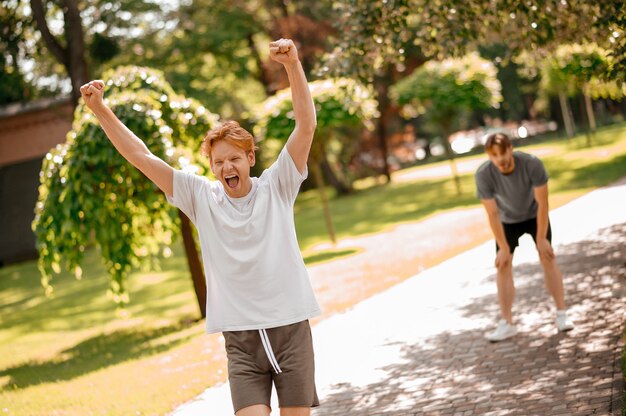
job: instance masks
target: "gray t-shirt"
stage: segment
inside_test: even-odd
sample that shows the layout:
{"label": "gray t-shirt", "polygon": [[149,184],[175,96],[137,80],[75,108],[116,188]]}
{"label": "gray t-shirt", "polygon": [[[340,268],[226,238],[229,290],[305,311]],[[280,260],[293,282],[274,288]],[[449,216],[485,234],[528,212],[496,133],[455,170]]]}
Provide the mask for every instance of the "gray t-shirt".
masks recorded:
{"label": "gray t-shirt", "polygon": [[499,212],[500,218],[503,223],[518,223],[537,217],[537,205],[534,195],[534,188],[544,185],[548,182],[548,176],[541,160],[534,156],[523,152],[513,151],[515,166],[513,172],[507,175],[501,173],[491,161],[487,161],[480,166],[475,175],[478,199],[495,199]]}

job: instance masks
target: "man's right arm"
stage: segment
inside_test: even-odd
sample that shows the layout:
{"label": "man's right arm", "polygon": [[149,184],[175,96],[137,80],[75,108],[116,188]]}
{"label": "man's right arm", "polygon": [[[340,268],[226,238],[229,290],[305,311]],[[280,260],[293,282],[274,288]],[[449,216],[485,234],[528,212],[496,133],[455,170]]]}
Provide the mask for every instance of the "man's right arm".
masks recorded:
{"label": "man's right arm", "polygon": [[149,178],[153,182],[167,195],[173,195],[173,184],[174,170],[166,162],[152,154],[144,143],[118,119],[115,115],[103,102],[104,83],[100,81],[93,81],[81,87],[81,93],[85,102],[98,119],[102,128],[109,139],[122,156]]}
{"label": "man's right arm", "polygon": [[508,261],[510,254],[510,248],[505,235],[503,226],[499,216],[497,205],[495,199],[480,199],[486,211],[490,227],[499,248],[496,260],[496,267],[499,265],[500,261]]}

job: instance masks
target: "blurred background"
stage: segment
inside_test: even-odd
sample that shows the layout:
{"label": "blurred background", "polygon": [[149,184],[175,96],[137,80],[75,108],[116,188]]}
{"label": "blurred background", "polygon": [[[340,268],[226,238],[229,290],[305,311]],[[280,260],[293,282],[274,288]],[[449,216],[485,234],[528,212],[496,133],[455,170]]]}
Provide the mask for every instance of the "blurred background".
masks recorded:
{"label": "blurred background", "polygon": [[[190,399],[208,385],[225,379],[217,339],[200,341],[204,286],[195,231],[184,216],[169,206],[155,187],[117,155],[80,99],[79,87],[93,78],[105,80],[110,108],[157,154],[177,168],[212,175],[198,152],[203,134],[221,120],[234,119],[253,132],[259,147],[255,176],[272,163],[295,124],[285,69],[269,59],[268,42],[280,38],[293,38],[311,87],[318,113],[318,129],[309,164],[310,172],[295,210],[300,244],[308,265],[354,254],[357,250],[335,248],[336,240],[380,231],[399,222],[415,221],[442,210],[475,205],[472,172],[480,164],[486,135],[501,131],[510,135],[518,146],[538,146],[554,158],[546,161],[560,202],[625,175],[625,14],[623,1],[561,0],[536,1],[442,0],[331,1],[275,0],[119,0],[0,0],[0,309],[5,350],[0,356],[0,383],[6,412],[30,409],[28,414],[46,414],[40,404],[51,400],[71,414],[89,406],[92,386],[117,386],[131,370],[150,372],[149,367],[181,372],[180,380],[131,399],[104,398],[97,403],[109,414],[158,413]],[[83,395],[73,404],[62,391],[70,381]],[[218,354],[211,363],[196,368],[192,355]],[[339,310],[359,300],[340,301],[330,295],[330,310]],[[443,175],[419,174],[429,167],[443,168]],[[109,367],[118,374],[99,378],[94,374]],[[84,384],[77,381],[85,374],[95,377]]]}

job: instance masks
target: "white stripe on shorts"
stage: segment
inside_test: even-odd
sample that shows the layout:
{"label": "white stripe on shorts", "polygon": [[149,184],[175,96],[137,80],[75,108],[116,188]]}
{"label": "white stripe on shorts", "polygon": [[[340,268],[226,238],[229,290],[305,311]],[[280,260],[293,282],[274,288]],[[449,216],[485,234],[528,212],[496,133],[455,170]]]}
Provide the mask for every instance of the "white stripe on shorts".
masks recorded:
{"label": "white stripe on shorts", "polygon": [[282,373],[282,371],[273,352],[267,333],[265,329],[259,329],[259,333],[267,356],[274,370],[277,374]]}

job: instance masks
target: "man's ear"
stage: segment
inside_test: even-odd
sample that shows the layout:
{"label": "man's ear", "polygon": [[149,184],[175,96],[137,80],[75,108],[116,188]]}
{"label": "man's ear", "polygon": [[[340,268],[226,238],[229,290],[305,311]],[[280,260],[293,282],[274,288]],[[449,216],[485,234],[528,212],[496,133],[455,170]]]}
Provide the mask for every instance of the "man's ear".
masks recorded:
{"label": "man's ear", "polygon": [[254,166],[256,162],[255,153],[254,151],[249,151],[247,157],[248,155],[248,159],[250,167],[252,167]]}

